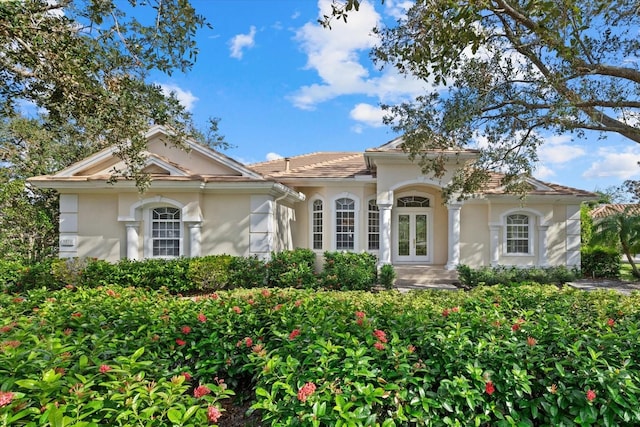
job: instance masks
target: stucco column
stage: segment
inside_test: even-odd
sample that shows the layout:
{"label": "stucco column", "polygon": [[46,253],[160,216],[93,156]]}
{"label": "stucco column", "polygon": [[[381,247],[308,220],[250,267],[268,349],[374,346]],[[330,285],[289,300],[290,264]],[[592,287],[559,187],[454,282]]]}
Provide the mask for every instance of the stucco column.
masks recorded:
{"label": "stucco column", "polygon": [[497,266],[499,262],[499,235],[501,226],[496,224],[489,225],[490,231],[490,266]]}
{"label": "stucco column", "polygon": [[539,266],[543,267],[548,266],[548,262],[547,247],[546,241],[547,231],[549,227],[548,225],[540,225],[538,228],[538,262]]}
{"label": "stucco column", "polygon": [[445,266],[446,270],[454,270],[460,262],[460,213],[462,205],[460,204],[447,204],[448,214],[448,260]]}
{"label": "stucco column", "polygon": [[187,224],[189,231],[190,252],[189,255],[191,257],[199,257],[201,254],[201,230],[202,226],[200,222],[192,222]]}
{"label": "stucco column", "polygon": [[391,264],[391,216],[392,204],[378,204],[380,219],[380,238],[379,261],[379,265]]}
{"label": "stucco column", "polygon": [[139,229],[140,223],[137,221],[132,221],[125,224],[127,232],[127,249],[126,253],[127,255],[127,259],[134,260],[139,259]]}

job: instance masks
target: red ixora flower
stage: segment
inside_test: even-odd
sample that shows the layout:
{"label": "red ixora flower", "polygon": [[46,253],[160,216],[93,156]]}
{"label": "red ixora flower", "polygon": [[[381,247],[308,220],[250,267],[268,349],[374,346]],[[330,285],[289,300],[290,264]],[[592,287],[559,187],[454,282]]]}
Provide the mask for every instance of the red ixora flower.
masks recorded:
{"label": "red ixora flower", "polygon": [[242,312],[241,308],[237,306],[233,306],[232,309],[232,310],[238,314],[242,313]]}
{"label": "red ixora flower", "polygon": [[11,403],[15,395],[11,392],[4,392],[0,391],[0,407],[6,406],[7,405]]}
{"label": "red ixora flower", "polygon": [[190,373],[186,372],[184,372],[180,375],[184,376],[184,377],[186,381],[190,381],[192,377]]}
{"label": "red ixora flower", "polygon": [[586,393],[586,399],[590,402],[591,402],[596,399],[596,394],[593,390],[589,389]]}
{"label": "red ixora flower", "polygon": [[75,312],[71,314],[71,317],[73,317],[77,318],[82,317],[82,313],[79,312]]}
{"label": "red ixora flower", "polygon": [[492,395],[495,391],[495,387],[492,381],[487,381],[485,384],[485,392],[490,395]]}
{"label": "red ixora flower", "polygon": [[104,364],[102,365],[101,365],[99,369],[100,373],[104,374],[112,369],[109,365]]}
{"label": "red ixora flower", "polygon": [[194,389],[194,396],[195,398],[199,398],[206,395],[211,393],[211,391],[207,386],[203,385],[200,385]]}
{"label": "red ixora flower", "polygon": [[294,339],[301,334],[299,329],[295,329],[290,333],[289,338],[289,340],[293,340]]}
{"label": "red ixora flower", "polygon": [[191,327],[184,325],[186,326],[182,326],[181,330],[183,334],[189,334],[191,331]]}
{"label": "red ixora flower", "polygon": [[530,336],[527,339],[527,345],[532,347],[536,345],[537,344],[537,340],[534,338]]}
{"label": "red ixora flower", "polygon": [[442,312],[442,316],[444,317],[448,317],[450,313],[450,310],[447,308],[445,308]]}
{"label": "red ixora flower", "polygon": [[514,323],[511,328],[511,330],[515,332],[521,329],[519,328],[521,327],[519,323]]}
{"label": "red ixora flower", "polygon": [[184,346],[186,343],[187,342],[181,339],[176,339],[175,341],[177,345],[182,346]]}
{"label": "red ixora flower", "polygon": [[379,342],[384,343],[388,342],[387,341],[386,333],[384,331],[377,329],[375,330],[374,330],[373,334]]}
{"label": "red ixora flower", "polygon": [[615,324],[615,320],[611,318],[610,317],[607,321],[607,325],[610,327],[613,327]]}
{"label": "red ixora flower", "polygon": [[312,382],[308,382],[300,388],[297,396],[299,401],[304,402],[314,393],[316,389],[316,385]]}
{"label": "red ixora flower", "polygon": [[262,296],[266,298],[270,296],[271,294],[269,290],[267,289],[263,289],[261,292]]}
{"label": "red ixora flower", "polygon": [[207,417],[209,422],[212,423],[216,423],[222,415],[221,411],[216,407],[214,406],[209,406],[207,410]]}
{"label": "red ixora flower", "polygon": [[356,311],[355,314],[356,318],[361,319],[362,319],[366,316],[365,312],[361,311]]}
{"label": "red ixora flower", "polygon": [[205,323],[207,321],[207,317],[202,313],[199,313],[197,317],[199,322]]}
{"label": "red ixora flower", "polygon": [[375,348],[380,351],[384,350],[385,348],[384,344],[381,342],[377,341],[374,345]]}

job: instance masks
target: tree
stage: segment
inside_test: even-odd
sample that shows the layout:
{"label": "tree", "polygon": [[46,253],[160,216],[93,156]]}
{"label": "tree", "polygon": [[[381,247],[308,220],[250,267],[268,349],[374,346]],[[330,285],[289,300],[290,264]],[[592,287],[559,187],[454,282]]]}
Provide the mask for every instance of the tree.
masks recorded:
{"label": "tree", "polygon": [[[165,125],[175,132],[169,142],[177,144],[193,131],[191,117],[174,96],[165,96],[159,86],[145,82],[152,71],[170,74],[175,70],[186,71],[193,65],[197,52],[194,39],[197,30],[206,24],[204,18],[196,12],[187,0],[122,0],[22,0],[0,2],[0,119],[9,120],[25,115],[25,110],[38,111],[36,124],[55,140],[69,142],[72,146],[93,145],[93,150],[115,145],[128,168],[118,172],[122,176],[135,179],[142,189],[147,179],[140,171],[144,161],[141,151],[145,148],[143,133],[153,124]],[[30,119],[36,116],[27,112]]]}
{"label": "tree", "polygon": [[630,264],[632,269],[633,277],[640,278],[640,272],[634,261],[634,254],[640,253],[640,216],[633,214],[628,208],[623,211],[613,214],[596,221],[592,233],[591,243],[598,244],[612,242],[616,242]]}
{"label": "tree", "polygon": [[[427,81],[433,89],[411,102],[386,107],[389,113],[387,122],[404,135],[405,148],[411,156],[419,158],[425,171],[440,175],[444,173],[442,158],[430,159],[423,155],[425,149],[446,150],[469,146],[476,138],[483,138],[479,161],[463,169],[450,190],[454,192],[471,192],[479,187],[488,176],[487,171],[505,172],[505,183],[512,189],[522,174],[531,174],[537,160],[536,152],[546,132],[571,133],[581,138],[589,131],[618,134],[640,144],[638,120],[640,109],[640,63],[632,59],[637,57],[640,46],[637,30],[640,19],[637,2],[618,0],[480,0],[465,2],[446,0],[417,0],[395,27],[376,29],[382,41],[372,54],[381,66],[394,66],[401,72]],[[336,17],[346,20],[346,14],[359,6],[359,0],[334,1],[333,12],[322,21],[327,25]]]}

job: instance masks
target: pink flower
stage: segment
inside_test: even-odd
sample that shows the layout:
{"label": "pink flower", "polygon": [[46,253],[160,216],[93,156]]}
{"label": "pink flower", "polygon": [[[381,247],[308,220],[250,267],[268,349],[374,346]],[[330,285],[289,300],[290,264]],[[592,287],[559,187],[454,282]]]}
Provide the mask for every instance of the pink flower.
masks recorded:
{"label": "pink flower", "polygon": [[376,339],[382,343],[386,343],[387,341],[386,335],[384,331],[377,329],[375,330],[374,330],[373,334],[376,338]]}
{"label": "pink flower", "polygon": [[295,329],[290,333],[289,338],[289,340],[293,340],[294,339],[301,334],[299,329]]}
{"label": "pink flower", "polygon": [[11,403],[15,395],[11,392],[4,392],[0,391],[0,407],[6,406],[7,405]]}
{"label": "pink flower", "polygon": [[181,329],[182,333],[185,334],[189,334],[191,332],[191,328],[188,326],[183,326]]}
{"label": "pink flower", "polygon": [[271,294],[269,290],[267,289],[263,289],[261,292],[262,296],[266,298],[270,296]]}
{"label": "pink flower", "polygon": [[77,318],[82,317],[82,313],[79,312],[75,312],[71,314],[71,317],[73,317]]}
{"label": "pink flower", "polygon": [[192,377],[188,372],[184,372],[180,375],[184,376],[184,377],[186,381],[190,381]]}
{"label": "pink flower", "polygon": [[282,304],[278,304],[274,307],[274,311],[278,311],[282,308]]}
{"label": "pink flower", "polygon": [[113,297],[117,296],[116,295],[115,291],[111,290],[113,289],[108,289],[106,292],[108,296]]}
{"label": "pink flower", "polygon": [[63,331],[64,335],[68,336],[74,331],[70,328],[67,328]]}
{"label": "pink flower", "polygon": [[239,314],[243,312],[242,311],[238,306],[233,306],[232,309],[235,313]]}
{"label": "pink flower", "polygon": [[203,396],[207,395],[211,393],[211,391],[207,386],[203,385],[200,385],[194,389],[194,396],[195,398],[199,398]]}
{"label": "pink flower", "polygon": [[253,342],[252,338],[248,337],[244,337],[246,338],[244,339],[246,347],[248,347],[249,348],[253,346]]}
{"label": "pink flower", "polygon": [[209,422],[212,423],[216,423],[222,415],[222,414],[218,408],[214,406],[209,406],[207,410],[207,417]]}
{"label": "pink flower", "polygon": [[296,300],[294,304],[296,306],[294,307],[299,307],[302,303],[302,301],[300,300]]}
{"label": "pink flower", "polygon": [[596,399],[596,394],[593,390],[589,389],[586,393],[586,399],[590,402],[591,402]]}
{"label": "pink flower", "polygon": [[445,308],[442,312],[442,316],[444,317],[448,317],[450,313],[450,310],[447,308]]}
{"label": "pink flower", "polygon": [[251,305],[254,305],[255,304],[255,300],[251,298],[247,300],[247,303]]}
{"label": "pink flower", "polygon": [[492,395],[495,391],[495,387],[492,381],[487,381],[485,384],[485,391],[488,395]]}
{"label": "pink flower", "polygon": [[407,349],[409,353],[414,353],[416,351],[416,347],[415,346],[410,344],[411,345],[408,345]]}
{"label": "pink flower", "polygon": [[373,344],[375,348],[380,351],[384,350],[385,348],[384,344],[378,341],[377,342]]}
{"label": "pink flower", "polygon": [[365,312],[360,311],[356,311],[355,314],[356,318],[362,319],[363,318],[366,316]]}
{"label": "pink flower", "polygon": [[182,346],[184,346],[186,343],[187,342],[181,339],[176,339],[175,341],[177,345]]}
{"label": "pink flower", "polygon": [[520,324],[518,323],[514,323],[511,328],[512,331],[515,332],[519,330],[520,328]]}
{"label": "pink flower", "polygon": [[104,364],[102,365],[101,365],[99,369],[100,373],[104,374],[112,369],[109,365]]}
{"label": "pink flower", "polygon": [[452,308],[451,309],[452,312],[457,313],[460,311],[460,307],[458,306],[456,306]]}
{"label": "pink flower", "polygon": [[537,344],[537,340],[534,338],[530,336],[527,339],[527,345],[531,347],[535,346]]}
{"label": "pink flower", "polygon": [[205,323],[207,321],[207,317],[202,313],[199,313],[197,317],[199,322]]}
{"label": "pink flower", "polygon": [[211,295],[210,293],[210,298],[215,299],[213,300],[217,300],[219,297],[217,293],[212,293]]}
{"label": "pink flower", "polygon": [[607,321],[607,325],[610,327],[613,327],[615,324],[615,320],[611,318],[610,317]]}
{"label": "pink flower", "polygon": [[314,393],[316,389],[316,385],[312,382],[308,382],[300,388],[298,392],[298,400],[302,402],[306,402],[307,399]]}

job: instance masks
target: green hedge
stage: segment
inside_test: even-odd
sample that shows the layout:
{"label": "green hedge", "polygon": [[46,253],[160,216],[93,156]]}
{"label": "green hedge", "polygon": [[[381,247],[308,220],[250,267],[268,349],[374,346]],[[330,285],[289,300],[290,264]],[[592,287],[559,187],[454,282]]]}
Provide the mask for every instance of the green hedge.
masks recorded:
{"label": "green hedge", "polygon": [[503,266],[472,268],[466,265],[459,265],[457,268],[459,279],[462,285],[468,288],[472,288],[481,285],[508,285],[514,283],[535,282],[540,283],[561,285],[568,282],[575,280],[580,276],[580,272],[576,269],[569,269],[565,266],[549,267],[529,267]]}
{"label": "green hedge", "polygon": [[0,261],[0,291],[13,293],[44,287],[50,290],[81,286],[94,287],[114,284],[156,290],[163,288],[174,294],[207,293],[227,289],[264,287],[310,289],[324,288],[335,289],[370,289],[376,279],[376,258],[368,253],[347,253],[325,252],[325,272],[320,276],[315,273],[316,253],[307,249],[296,249],[291,251],[274,252],[267,263],[255,256],[241,257],[226,255],[216,255],[192,258],[134,260],[123,260],[113,263],[92,258],[75,258],[50,260],[28,266],[16,262]]}
{"label": "green hedge", "polygon": [[581,250],[581,263],[582,271],[585,277],[610,278],[619,278],[621,265],[620,254],[618,249],[600,246],[594,246],[592,247],[583,247]]}

